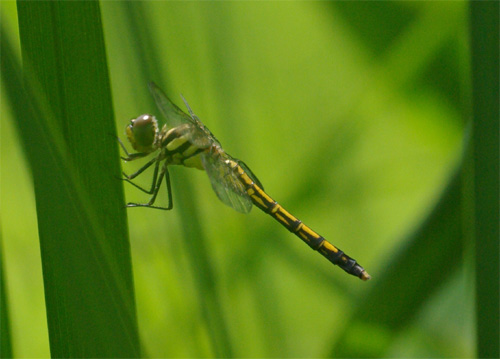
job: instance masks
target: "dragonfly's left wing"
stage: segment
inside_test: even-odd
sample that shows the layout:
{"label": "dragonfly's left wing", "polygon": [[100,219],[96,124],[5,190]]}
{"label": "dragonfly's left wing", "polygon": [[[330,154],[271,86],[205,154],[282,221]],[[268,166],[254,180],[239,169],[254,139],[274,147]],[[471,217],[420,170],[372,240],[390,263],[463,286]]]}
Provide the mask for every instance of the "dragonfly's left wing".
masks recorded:
{"label": "dragonfly's left wing", "polygon": [[[150,82],[148,85],[151,92],[159,109],[167,121],[167,126],[170,128],[177,127],[184,124],[188,124],[185,135],[189,141],[200,148],[204,148],[208,147],[213,143],[217,141],[210,132],[192,112],[186,101],[186,104],[191,115],[191,116],[188,115],[172,102],[158,86],[154,82]],[[182,97],[184,101],[186,100]]]}
{"label": "dragonfly's left wing", "polygon": [[251,211],[253,204],[243,185],[236,175],[228,166],[224,161],[224,157],[213,156],[209,152],[203,153],[201,157],[203,165],[210,179],[213,189],[221,201],[225,204],[242,213],[248,213]]}
{"label": "dragonfly's left wing", "polygon": [[193,119],[184,112],[169,99],[165,94],[153,81],[148,84],[151,94],[152,94],[159,109],[167,121],[167,125],[171,128],[176,127],[182,124],[191,124],[196,125]]}

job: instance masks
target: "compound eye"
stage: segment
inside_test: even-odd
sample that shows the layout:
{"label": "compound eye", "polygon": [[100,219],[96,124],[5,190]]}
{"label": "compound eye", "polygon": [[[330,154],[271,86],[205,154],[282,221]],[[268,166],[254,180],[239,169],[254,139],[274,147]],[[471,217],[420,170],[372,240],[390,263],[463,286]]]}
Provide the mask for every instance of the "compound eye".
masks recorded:
{"label": "compound eye", "polygon": [[127,138],[135,150],[142,153],[147,152],[145,153],[154,151],[154,144],[156,139],[158,135],[158,128],[157,121],[154,116],[148,114],[144,114],[132,120],[126,129]]}

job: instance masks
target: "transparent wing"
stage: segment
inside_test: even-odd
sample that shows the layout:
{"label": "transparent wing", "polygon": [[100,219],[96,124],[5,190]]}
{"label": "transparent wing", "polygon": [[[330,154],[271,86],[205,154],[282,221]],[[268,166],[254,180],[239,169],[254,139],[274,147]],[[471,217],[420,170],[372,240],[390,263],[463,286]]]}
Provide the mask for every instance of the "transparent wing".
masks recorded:
{"label": "transparent wing", "polygon": [[190,124],[197,125],[195,121],[172,102],[170,100],[165,94],[153,81],[148,84],[151,94],[152,94],[159,109],[167,121],[167,125],[171,128],[176,127],[182,124]]}
{"label": "transparent wing", "polygon": [[192,112],[186,101],[186,104],[192,116],[188,115],[172,102],[158,86],[154,82],[150,82],[148,85],[151,92],[160,111],[167,121],[167,126],[170,128],[177,127],[184,124],[188,124],[190,126],[185,126],[186,130],[185,134],[190,142],[200,148],[208,148],[212,143],[217,142],[211,133]]}
{"label": "transparent wing", "polygon": [[213,189],[221,201],[225,204],[242,213],[248,213],[251,211],[253,204],[243,185],[230,168],[226,164],[224,161],[224,157],[217,156],[213,156],[209,153],[203,153],[201,157],[203,165],[210,179]]}

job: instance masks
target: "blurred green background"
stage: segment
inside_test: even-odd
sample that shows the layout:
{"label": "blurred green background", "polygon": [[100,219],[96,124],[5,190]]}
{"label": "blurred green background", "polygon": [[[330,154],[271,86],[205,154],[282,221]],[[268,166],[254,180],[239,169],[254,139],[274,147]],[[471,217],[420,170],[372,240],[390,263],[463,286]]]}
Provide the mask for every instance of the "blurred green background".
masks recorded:
{"label": "blurred green background", "polygon": [[[118,134],[124,139],[123,130],[130,119],[142,113],[159,114],[147,90],[147,81],[154,80],[179,106],[182,92],[195,112],[212,131],[231,155],[244,160],[264,185],[268,193],[293,214],[362,263],[373,279],[366,283],[341,272],[257,209],[243,216],[218,201],[204,172],[174,167],[170,172],[174,182],[174,209],[169,213],[145,209],[129,209],[128,214],[140,335],[145,352],[152,357],[208,357],[216,355],[198,303],[205,299],[195,286],[197,266],[188,259],[184,226],[178,210],[179,202],[190,198],[196,210],[192,217],[202,229],[234,357],[296,357],[357,356],[356,348],[390,357],[470,357],[474,355],[473,284],[469,253],[448,260],[459,263],[435,289],[423,292],[417,306],[399,299],[405,288],[394,290],[392,306],[412,313],[392,327],[379,323],[378,302],[370,300],[382,277],[394,276],[411,289],[413,269],[386,274],[388,264],[402,252],[440,197],[461,155],[465,120],[470,114],[467,11],[465,2],[101,2],[102,16]],[[33,187],[13,126],[8,104],[1,100],[1,222],[3,255],[14,351],[17,357],[48,357],[49,348]],[[15,2],[2,1],[2,20],[14,39],[18,36]],[[125,185],[127,201],[145,202],[145,194]],[[139,167],[135,162],[121,166],[127,174]],[[166,205],[167,197],[162,190],[158,203]],[[146,186],[150,177],[146,175],[138,182]],[[416,265],[426,267],[426,257]],[[360,323],[357,313],[366,313]]]}

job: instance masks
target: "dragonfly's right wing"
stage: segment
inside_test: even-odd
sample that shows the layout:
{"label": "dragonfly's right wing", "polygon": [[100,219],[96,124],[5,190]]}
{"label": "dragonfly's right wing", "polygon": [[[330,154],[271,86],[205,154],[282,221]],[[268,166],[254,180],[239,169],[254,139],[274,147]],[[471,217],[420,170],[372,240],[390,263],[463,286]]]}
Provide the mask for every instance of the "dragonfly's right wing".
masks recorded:
{"label": "dragonfly's right wing", "polygon": [[228,166],[221,157],[213,156],[209,153],[203,153],[201,157],[203,165],[210,179],[213,189],[221,201],[225,204],[242,213],[248,213],[251,211],[253,204],[243,185],[236,175]]}

